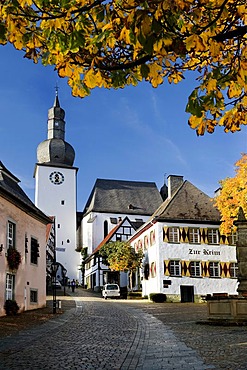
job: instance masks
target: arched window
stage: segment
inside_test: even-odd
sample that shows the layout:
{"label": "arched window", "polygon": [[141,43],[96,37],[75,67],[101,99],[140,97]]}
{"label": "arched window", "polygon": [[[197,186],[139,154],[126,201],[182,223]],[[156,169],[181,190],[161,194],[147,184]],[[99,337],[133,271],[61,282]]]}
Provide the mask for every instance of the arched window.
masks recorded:
{"label": "arched window", "polygon": [[104,239],[108,234],[108,222],[106,219],[104,222]]}

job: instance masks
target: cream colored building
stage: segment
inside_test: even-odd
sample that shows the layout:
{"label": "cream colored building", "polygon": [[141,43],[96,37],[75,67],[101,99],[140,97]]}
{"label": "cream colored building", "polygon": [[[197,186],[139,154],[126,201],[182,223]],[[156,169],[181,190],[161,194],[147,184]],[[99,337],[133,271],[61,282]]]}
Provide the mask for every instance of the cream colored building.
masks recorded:
{"label": "cream colored building", "polygon": [[130,238],[131,245],[137,250],[142,249],[145,256],[143,260],[143,267],[139,278],[136,282],[136,289],[142,287],[142,296],[148,296],[153,293],[162,293],[166,295],[168,301],[179,302],[198,302],[209,294],[225,293],[234,296],[237,292],[237,269],[236,248],[234,235],[230,238],[220,234],[219,228],[220,224],[220,214],[209,197],[188,181],[184,181],[182,176],[168,176],[168,197],[154,213],[150,219]]}
{"label": "cream colored building", "polygon": [[[15,300],[20,308],[20,311],[30,310],[46,306],[46,226],[50,223],[50,219],[34,205],[23,191],[18,184],[19,180],[0,162],[0,316],[5,315],[4,304],[7,299]],[[18,251],[21,257],[19,266],[15,268],[11,267],[7,259],[8,251],[13,249]]]}

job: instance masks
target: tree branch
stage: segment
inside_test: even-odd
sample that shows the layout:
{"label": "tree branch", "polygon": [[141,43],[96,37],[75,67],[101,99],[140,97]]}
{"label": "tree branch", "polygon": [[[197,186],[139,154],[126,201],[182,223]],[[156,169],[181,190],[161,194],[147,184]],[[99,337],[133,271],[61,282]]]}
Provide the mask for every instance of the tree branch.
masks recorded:
{"label": "tree branch", "polygon": [[213,37],[216,41],[221,42],[226,40],[235,38],[240,36],[244,36],[247,32],[247,26],[240,26],[233,30],[229,31],[221,34],[219,34]]}
{"label": "tree branch", "polygon": [[149,61],[153,58],[152,57],[151,55],[147,55],[137,60],[124,64],[118,64],[110,66],[105,66],[102,64],[98,64],[95,66],[101,70],[111,71],[122,70],[130,69],[139,65],[141,65],[148,61]]}

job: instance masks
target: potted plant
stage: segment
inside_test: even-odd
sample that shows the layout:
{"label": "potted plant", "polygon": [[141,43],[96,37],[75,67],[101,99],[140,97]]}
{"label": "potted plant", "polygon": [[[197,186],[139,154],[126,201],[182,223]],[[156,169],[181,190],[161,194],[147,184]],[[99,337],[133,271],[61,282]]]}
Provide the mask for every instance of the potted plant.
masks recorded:
{"label": "potted plant", "polygon": [[11,300],[9,299],[5,301],[4,307],[6,314],[6,315],[10,316],[11,315],[16,315],[18,313],[19,309],[19,307],[16,301],[15,300]]}
{"label": "potted plant", "polygon": [[18,250],[12,247],[9,247],[7,251],[7,259],[9,267],[12,270],[17,270],[21,262],[21,255],[18,251]]}

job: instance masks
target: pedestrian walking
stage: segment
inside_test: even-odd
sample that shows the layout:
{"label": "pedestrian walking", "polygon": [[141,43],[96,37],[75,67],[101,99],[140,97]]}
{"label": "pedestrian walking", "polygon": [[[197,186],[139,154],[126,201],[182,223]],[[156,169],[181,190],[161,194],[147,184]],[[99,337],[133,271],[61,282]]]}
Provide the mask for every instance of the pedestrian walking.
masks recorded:
{"label": "pedestrian walking", "polygon": [[72,292],[74,292],[76,284],[75,280],[73,279],[71,283]]}

